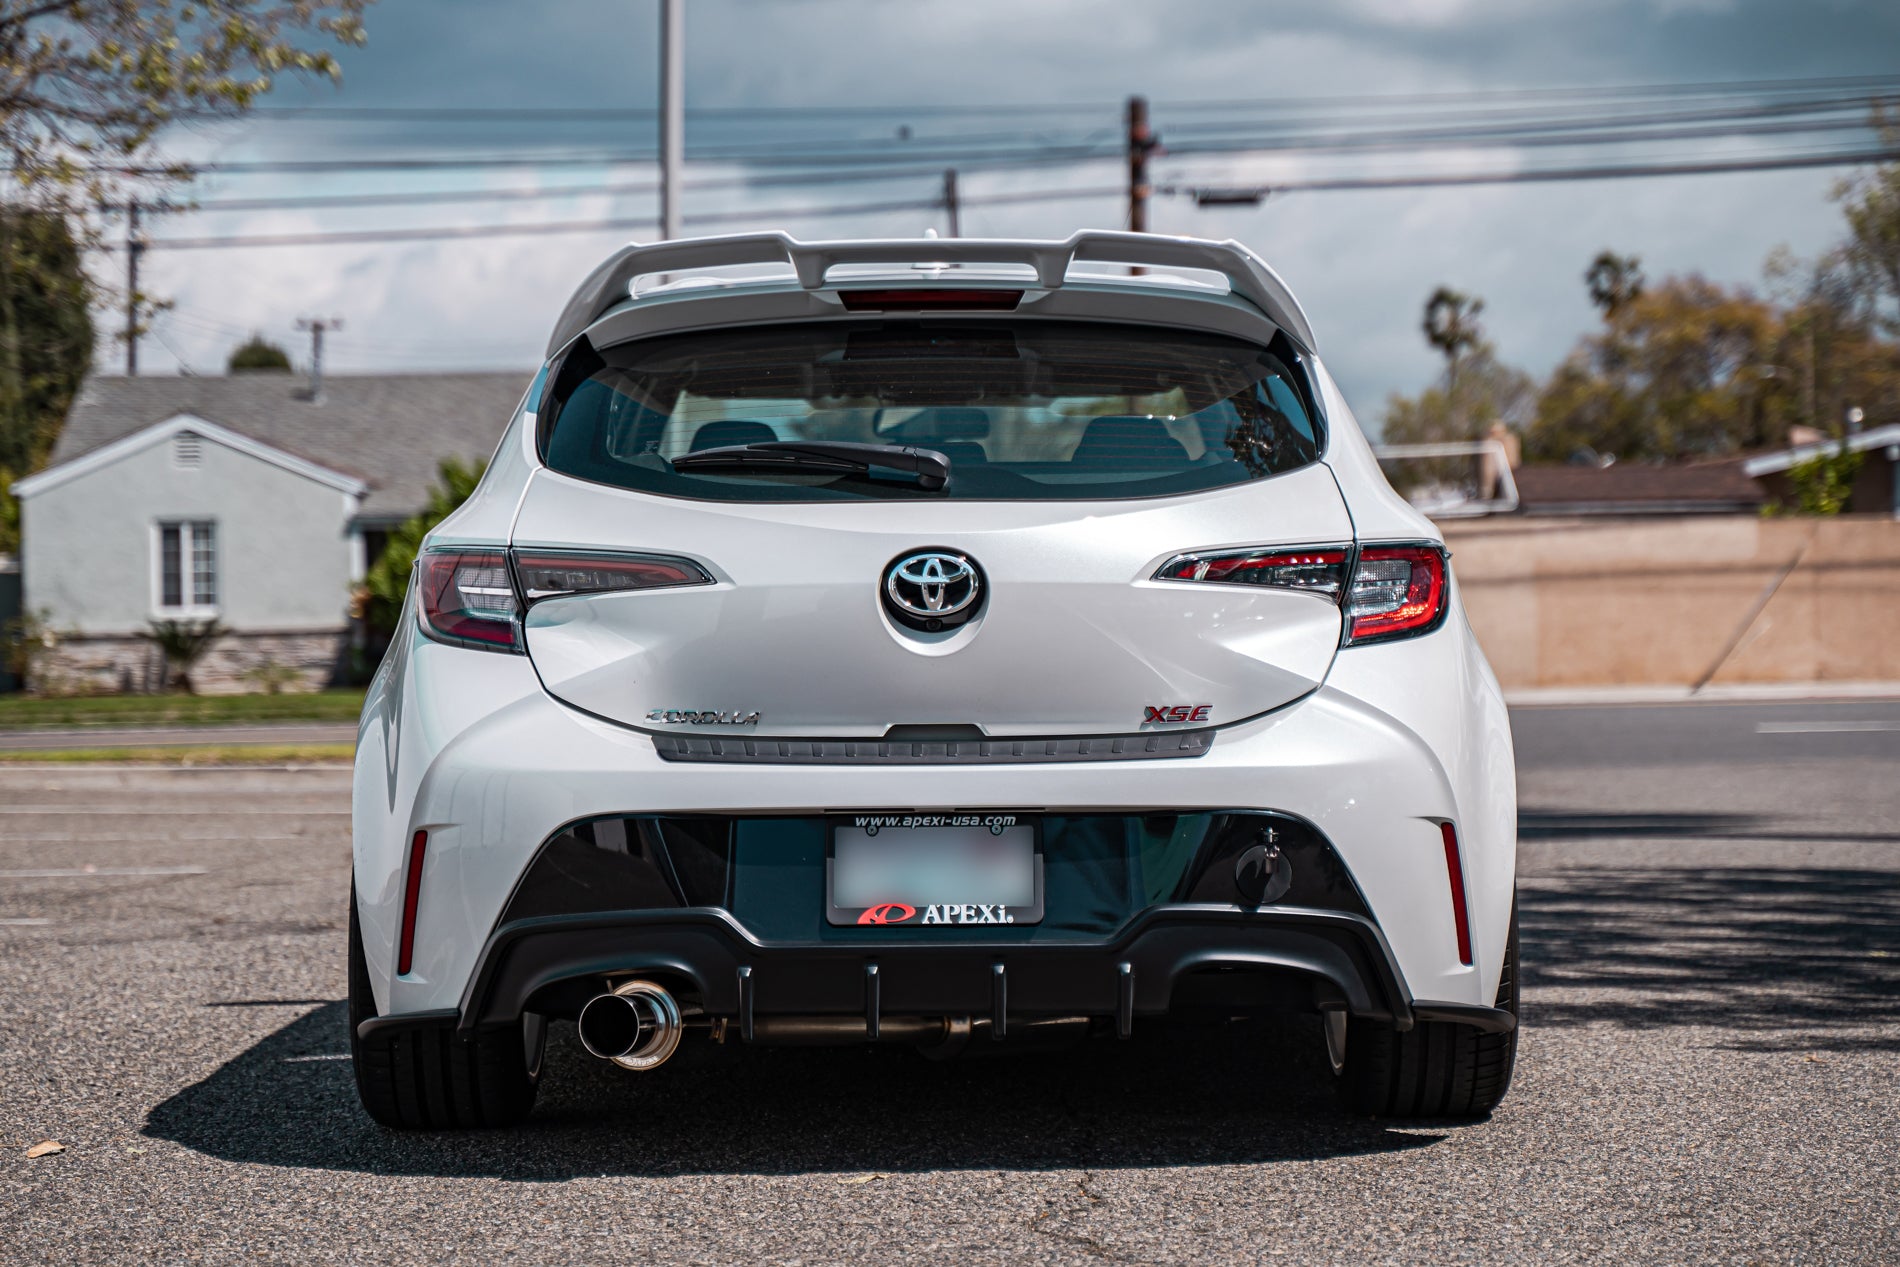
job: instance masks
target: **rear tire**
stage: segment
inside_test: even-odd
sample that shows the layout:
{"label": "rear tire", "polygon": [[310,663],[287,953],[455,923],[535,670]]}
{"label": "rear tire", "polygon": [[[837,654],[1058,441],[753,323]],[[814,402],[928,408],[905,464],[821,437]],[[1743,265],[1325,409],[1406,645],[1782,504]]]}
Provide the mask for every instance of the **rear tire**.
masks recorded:
{"label": "rear tire", "polygon": [[[1517,1031],[1498,1034],[1451,1022],[1418,1021],[1410,1031],[1400,1032],[1390,1026],[1353,1018],[1348,1027],[1345,1064],[1337,1084],[1349,1112],[1378,1117],[1482,1118],[1490,1114],[1504,1097],[1513,1076]],[[1516,1015],[1518,939],[1516,914],[1513,910],[1495,1006]]]}
{"label": "rear tire", "polygon": [[383,1126],[399,1129],[441,1130],[507,1126],[522,1121],[533,1107],[538,1087],[538,1059],[531,1061],[523,1024],[480,1033],[465,1041],[452,1024],[398,1031],[385,1036],[358,1037],[358,1025],[377,1016],[352,887],[349,923],[348,1015],[350,1047],[359,1097],[368,1114]]}

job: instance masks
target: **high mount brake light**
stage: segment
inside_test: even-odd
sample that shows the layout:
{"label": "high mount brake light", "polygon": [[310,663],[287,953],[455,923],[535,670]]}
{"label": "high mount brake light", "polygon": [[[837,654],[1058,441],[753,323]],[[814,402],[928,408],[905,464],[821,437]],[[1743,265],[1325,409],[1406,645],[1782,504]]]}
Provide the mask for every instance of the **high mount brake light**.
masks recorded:
{"label": "high mount brake light", "polygon": [[419,614],[424,631],[437,640],[469,647],[509,652],[521,650],[518,604],[505,553],[497,550],[438,550],[425,552],[418,561]]}
{"label": "high mount brake light", "polygon": [[838,292],[839,300],[848,311],[884,311],[901,310],[1012,311],[1016,309],[1023,294],[1022,290],[999,289],[959,289],[916,288],[912,289],[880,289],[842,290]]}
{"label": "high mount brake light", "polygon": [[1411,545],[1403,546],[1369,546],[1360,550],[1344,607],[1348,626],[1347,646],[1414,636],[1436,628],[1445,614],[1448,596],[1446,557],[1443,550],[1437,546]]}
{"label": "high mount brake light", "polygon": [[1354,559],[1347,547],[1276,548],[1175,556],[1154,573],[1155,580],[1213,584],[1263,586],[1309,593],[1345,606],[1346,646],[1408,637],[1435,629],[1445,615],[1448,593],[1445,552],[1437,545],[1380,545],[1361,548]]}
{"label": "high mount brake light", "polygon": [[517,550],[512,558],[522,593],[530,604],[545,598],[708,584],[713,580],[701,567],[687,560],[662,556],[594,554]]}

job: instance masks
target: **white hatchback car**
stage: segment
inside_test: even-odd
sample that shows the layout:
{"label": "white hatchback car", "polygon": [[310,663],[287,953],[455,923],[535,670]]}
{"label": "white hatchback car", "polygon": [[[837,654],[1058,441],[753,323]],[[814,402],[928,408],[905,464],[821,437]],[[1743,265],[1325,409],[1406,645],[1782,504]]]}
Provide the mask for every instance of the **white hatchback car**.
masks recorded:
{"label": "white hatchback car", "polygon": [[367,1111],[389,1126],[435,1128],[512,1123],[532,1107],[549,1020],[575,1022],[587,1050],[634,1070],[660,1066],[689,1034],[723,1043],[898,1042],[947,1055],[968,1044],[1119,1033],[1162,1018],[1314,1014],[1350,1108],[1379,1115],[1482,1116],[1505,1094],[1515,1054],[1515,790],[1510,728],[1499,689],[1467,625],[1441,536],[1390,488],[1316,350],[1309,323],[1278,276],[1239,244],[1095,231],[1061,241],[904,240],[801,243],[776,233],[627,247],[587,278],[559,320],[547,357],[476,492],[426,542],[399,631],[369,690],[355,763],[350,998],[355,1075]]}

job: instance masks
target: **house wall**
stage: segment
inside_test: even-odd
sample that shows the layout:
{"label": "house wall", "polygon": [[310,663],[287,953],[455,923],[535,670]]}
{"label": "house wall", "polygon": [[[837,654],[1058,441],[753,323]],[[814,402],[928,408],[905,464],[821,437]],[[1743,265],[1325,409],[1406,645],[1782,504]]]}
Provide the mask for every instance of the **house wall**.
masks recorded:
{"label": "house wall", "polygon": [[219,620],[234,632],[215,647],[194,682],[202,689],[242,689],[245,672],[268,660],[296,669],[303,685],[329,679],[340,655],[351,576],[349,526],[355,500],[338,489],[204,437],[197,467],[179,468],[171,440],[163,440],[23,500],[21,564],[25,607],[50,610],[61,646],[34,666],[42,689],[146,689],[156,685],[157,661],[151,645],[138,636],[157,615],[155,524],[166,519],[209,519],[217,521]]}
{"label": "house wall", "polygon": [[1502,684],[1517,689],[1835,681],[1900,682],[1900,523],[1889,516],[1849,515],[1826,519],[1741,516],[1596,517],[1529,519],[1500,517],[1443,524],[1467,613]]}

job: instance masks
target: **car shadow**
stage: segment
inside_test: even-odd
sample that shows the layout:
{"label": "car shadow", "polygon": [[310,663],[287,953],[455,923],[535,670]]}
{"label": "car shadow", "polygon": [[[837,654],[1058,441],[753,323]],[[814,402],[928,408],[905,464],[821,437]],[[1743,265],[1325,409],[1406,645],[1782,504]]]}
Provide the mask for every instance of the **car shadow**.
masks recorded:
{"label": "car shadow", "polygon": [[1562,867],[1523,882],[1518,898],[1528,1027],[1578,1026],[1605,1022],[1628,1027],[1701,1026],[1726,1031],[1718,1045],[1749,1050],[1900,1050],[1900,871],[1714,865],[1702,867]]}
{"label": "car shadow", "polygon": [[913,1172],[949,1169],[1050,1170],[1255,1163],[1397,1152],[1430,1146],[1445,1135],[1348,1117],[1334,1103],[1317,1022],[1247,1031],[1162,1028],[1126,1042],[1095,1038],[1064,1049],[932,1062],[903,1047],[763,1048],[693,1039],[664,1069],[646,1075],[621,1071],[584,1053],[567,1024],[553,1027],[540,1101],[527,1123],[507,1131],[430,1134],[387,1131],[371,1123],[358,1104],[346,1049],[345,1007],[336,1001],[309,1012],[151,1110],[143,1133],[233,1162],[409,1175],[483,1176],[544,1183],[584,1176]]}

